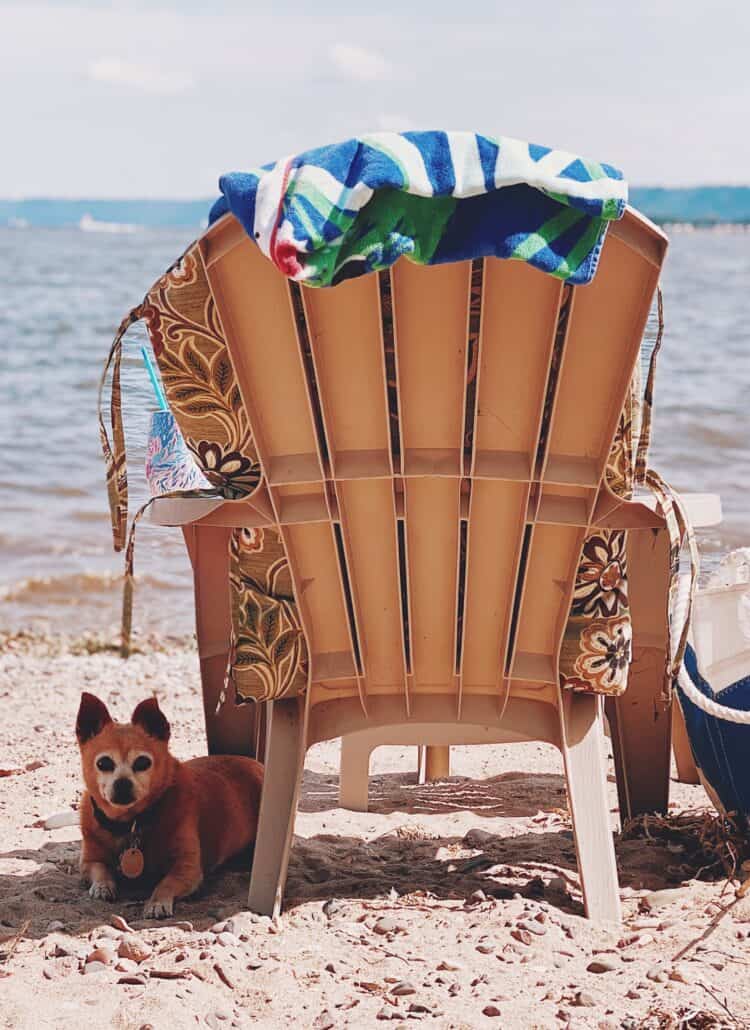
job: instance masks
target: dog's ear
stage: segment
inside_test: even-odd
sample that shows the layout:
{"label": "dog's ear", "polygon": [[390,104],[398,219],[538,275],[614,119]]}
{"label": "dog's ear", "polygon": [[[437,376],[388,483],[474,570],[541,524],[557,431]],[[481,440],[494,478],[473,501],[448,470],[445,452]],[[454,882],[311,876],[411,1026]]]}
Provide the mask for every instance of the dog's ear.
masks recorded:
{"label": "dog's ear", "polygon": [[170,736],[170,724],[160,709],[156,698],[152,697],[139,703],[131,715],[131,722],[142,727],[148,735],[166,742]]}
{"label": "dog's ear", "polygon": [[111,717],[105,704],[91,693],[83,692],[82,694],[76,722],[76,734],[79,744],[83,744],[101,732],[104,727],[112,721]]}

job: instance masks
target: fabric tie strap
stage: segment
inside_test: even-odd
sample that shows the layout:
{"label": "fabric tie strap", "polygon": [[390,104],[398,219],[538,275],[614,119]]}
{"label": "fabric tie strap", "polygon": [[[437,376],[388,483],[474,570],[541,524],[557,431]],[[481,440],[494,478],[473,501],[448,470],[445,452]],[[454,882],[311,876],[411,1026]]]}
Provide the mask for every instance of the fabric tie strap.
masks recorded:
{"label": "fabric tie strap", "polygon": [[[128,491],[126,449],[122,417],[121,376],[122,343],[124,335],[131,326],[142,318],[144,305],[140,304],[131,310],[120,324],[110,349],[100,381],[98,393],[98,417],[100,438],[106,466],[106,476],[114,549],[118,552],[125,547],[128,510]],[[102,409],[103,394],[110,367],[112,368],[112,379],[110,397],[110,420],[112,435],[111,442],[108,436]]]}
{"label": "fabric tie strap", "polygon": [[222,494],[218,489],[199,490],[194,490],[175,491],[152,497],[143,504],[134,515],[127,537],[125,556],[121,626],[121,636],[120,653],[122,658],[127,658],[131,655],[132,633],[132,621],[134,594],[134,564],[136,527],[144,514],[156,500],[181,498],[221,498]]}
{"label": "fabric tie strap", "polygon": [[[634,483],[648,490],[656,497],[665,520],[670,546],[669,632],[670,647],[666,663],[664,681],[660,699],[665,704],[671,703],[673,686],[682,666],[690,629],[693,600],[698,578],[700,560],[694,531],[679,494],[647,465],[650,446],[656,366],[663,339],[664,327],[663,296],[659,285],[656,294],[657,314],[656,337],[650,359],[645,387],[643,392],[642,417],[635,461]],[[689,546],[690,574],[687,581],[687,592],[682,604],[676,602],[681,552],[685,542]]]}

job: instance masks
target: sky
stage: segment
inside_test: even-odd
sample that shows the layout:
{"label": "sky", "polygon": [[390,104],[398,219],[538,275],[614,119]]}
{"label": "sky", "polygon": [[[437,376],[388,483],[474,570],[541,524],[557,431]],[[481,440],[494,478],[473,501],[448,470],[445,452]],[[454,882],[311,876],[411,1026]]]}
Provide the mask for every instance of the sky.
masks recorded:
{"label": "sky", "polygon": [[750,5],[744,0],[627,0],[536,0],[524,2],[378,0],[378,4],[317,0],[202,0],[79,0],[75,3],[0,0],[0,197],[211,197],[219,176],[369,130],[420,128],[467,129],[555,146],[619,166],[635,185],[750,184],[748,52]]}

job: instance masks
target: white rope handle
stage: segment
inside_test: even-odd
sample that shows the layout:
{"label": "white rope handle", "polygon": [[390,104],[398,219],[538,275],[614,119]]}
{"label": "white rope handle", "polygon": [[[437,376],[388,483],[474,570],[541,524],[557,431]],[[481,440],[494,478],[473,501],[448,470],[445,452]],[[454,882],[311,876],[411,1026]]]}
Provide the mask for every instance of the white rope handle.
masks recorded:
{"label": "white rope handle", "polygon": [[[750,725],[750,711],[741,711],[721,704],[705,696],[693,683],[683,661],[680,667],[677,678],[679,686],[688,699],[697,707],[706,714],[719,719],[741,725]],[[674,606],[674,620],[678,625],[688,616],[690,599],[690,582],[689,577],[681,577]]]}
{"label": "white rope handle", "polygon": [[750,725],[750,711],[742,711],[725,706],[705,696],[693,683],[683,663],[678,674],[678,682],[681,689],[688,699],[706,714],[722,720],[742,725]]}

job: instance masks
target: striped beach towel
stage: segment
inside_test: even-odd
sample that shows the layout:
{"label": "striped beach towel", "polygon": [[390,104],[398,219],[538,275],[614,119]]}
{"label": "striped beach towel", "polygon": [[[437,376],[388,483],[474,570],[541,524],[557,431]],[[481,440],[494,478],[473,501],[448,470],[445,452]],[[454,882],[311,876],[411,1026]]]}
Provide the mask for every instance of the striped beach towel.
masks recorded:
{"label": "striped beach towel", "polygon": [[427,131],[371,134],[315,149],[250,171],[229,173],[220,178],[221,196],[210,211],[210,223],[231,211],[262,250],[287,277],[319,288],[392,265],[401,255],[424,265],[490,256],[522,260],[571,284],[586,284],[594,276],[608,221],[622,217],[627,199],[627,185],[618,169],[565,152],[504,137],[495,138],[469,132]]}

